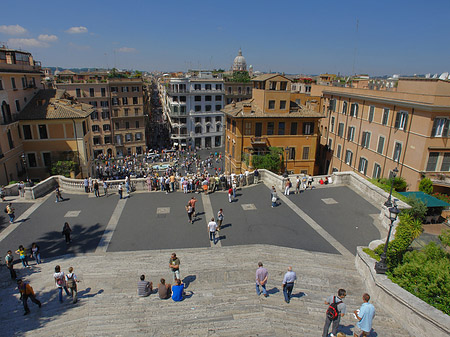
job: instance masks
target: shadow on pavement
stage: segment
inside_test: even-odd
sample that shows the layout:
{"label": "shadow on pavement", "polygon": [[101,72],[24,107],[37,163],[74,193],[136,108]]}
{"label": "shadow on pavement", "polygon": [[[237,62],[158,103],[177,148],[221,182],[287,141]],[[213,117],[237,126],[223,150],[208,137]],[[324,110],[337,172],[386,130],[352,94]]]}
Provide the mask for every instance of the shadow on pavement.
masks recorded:
{"label": "shadow on pavement", "polygon": [[281,292],[280,291],[277,287],[273,287],[275,288],[269,289],[268,288],[267,293],[271,295]]}
{"label": "shadow on pavement", "polygon": [[194,282],[196,280],[196,276],[194,275],[189,275],[185,277],[184,277],[182,281],[185,285],[185,289],[187,289],[189,287],[190,283]]}
{"label": "shadow on pavement", "polygon": [[67,254],[72,254],[94,252],[105,230],[97,223],[87,228],[76,224],[71,226],[72,230],[71,237],[72,241],[69,245],[65,243],[64,235],[62,235],[62,225],[61,227],[61,231],[52,231],[46,233],[35,241],[40,246],[42,259],[59,256]]}

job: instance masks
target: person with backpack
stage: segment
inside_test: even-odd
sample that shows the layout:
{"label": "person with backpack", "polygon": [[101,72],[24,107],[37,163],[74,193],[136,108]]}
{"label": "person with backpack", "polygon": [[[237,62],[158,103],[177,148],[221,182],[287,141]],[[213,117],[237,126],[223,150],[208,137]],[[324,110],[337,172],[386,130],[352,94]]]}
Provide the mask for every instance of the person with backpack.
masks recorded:
{"label": "person with backpack", "polygon": [[346,296],[346,290],[339,288],[337,297],[332,295],[327,298],[325,302],[328,306],[326,313],[326,318],[322,337],[327,337],[330,325],[332,324],[332,331],[330,336],[336,336],[340,321],[341,317],[345,316],[346,310],[346,304],[342,301]]}
{"label": "person with backpack", "polygon": [[58,289],[58,292],[59,300],[61,303],[63,302],[62,291],[64,289],[68,297],[70,294],[67,288],[64,271],[63,272],[58,264],[55,268],[55,272],[53,276],[55,280],[55,284]]}
{"label": "person with backpack", "polygon": [[69,290],[70,288],[70,292],[72,296],[73,305],[74,304],[77,302],[77,283],[80,282],[77,278],[76,274],[73,273],[73,267],[69,267],[68,271],[70,272],[66,275],[65,276],[66,285]]}
{"label": "person with backpack", "polygon": [[17,282],[18,289],[20,293],[20,299],[23,303],[24,308],[25,312],[24,315],[28,315],[30,312],[30,310],[27,303],[28,299],[29,298],[30,298],[32,302],[36,304],[41,308],[41,304],[42,305],[40,301],[36,299],[35,294],[32,287],[27,283],[23,282],[22,279],[18,279]]}

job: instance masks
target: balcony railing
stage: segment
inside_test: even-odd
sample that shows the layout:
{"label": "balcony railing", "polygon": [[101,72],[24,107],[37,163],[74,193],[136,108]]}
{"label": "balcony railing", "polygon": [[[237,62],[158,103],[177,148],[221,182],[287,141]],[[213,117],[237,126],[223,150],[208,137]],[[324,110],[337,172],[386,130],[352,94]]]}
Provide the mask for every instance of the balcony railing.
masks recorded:
{"label": "balcony railing", "polygon": [[251,144],[253,145],[266,146],[268,143],[268,138],[266,137],[251,137]]}

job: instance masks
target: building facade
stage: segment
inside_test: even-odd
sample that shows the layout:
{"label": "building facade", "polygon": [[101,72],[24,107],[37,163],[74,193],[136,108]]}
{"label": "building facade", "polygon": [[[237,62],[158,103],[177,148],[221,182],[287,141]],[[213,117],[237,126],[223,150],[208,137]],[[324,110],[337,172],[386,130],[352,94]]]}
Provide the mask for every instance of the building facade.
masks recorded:
{"label": "building facade", "polygon": [[41,70],[40,62],[34,60],[31,54],[26,52],[7,48],[3,46],[0,49],[0,104],[1,108],[0,131],[0,184],[5,185],[12,181],[16,181],[24,178],[25,168],[24,162],[21,157],[23,153],[22,136],[19,127],[18,116],[22,110],[36,94],[41,86],[41,80],[44,76]]}
{"label": "building facade", "polygon": [[378,90],[321,86],[313,86],[312,93],[323,96],[323,110],[327,117],[322,120],[321,144],[324,151],[321,152],[321,164],[322,173],[330,173],[334,171],[353,171],[367,178],[389,177],[394,169],[398,168],[400,176],[406,179],[409,190],[417,190],[422,177],[430,177],[437,191],[448,191],[450,184],[450,154],[449,133],[450,111],[450,84],[449,80],[409,78],[400,78],[394,90]]}
{"label": "building facade", "polygon": [[161,78],[158,85],[163,109],[163,114],[170,126],[170,136],[174,146],[182,148],[214,148],[221,147],[223,143],[223,114],[221,111],[224,105],[224,83],[223,79],[220,75],[205,71],[199,71],[199,72],[188,74],[182,77],[174,78]]}
{"label": "building facade", "polygon": [[276,147],[282,149],[284,161],[283,165],[289,173],[298,174],[313,174],[317,173],[315,161],[319,137],[319,121],[324,115],[318,111],[320,105],[308,106],[295,103],[300,94],[291,93],[291,81],[287,77],[276,74],[267,74],[253,78],[253,94],[250,100],[229,104],[223,109],[226,119],[225,142],[225,171],[237,173],[242,172],[247,169],[253,169],[252,156],[269,153],[269,147]]}
{"label": "building facade", "polygon": [[23,149],[26,160],[26,174],[31,179],[43,179],[51,175],[50,167],[58,161],[74,161],[79,167],[80,173],[77,177],[87,177],[93,173],[90,116],[94,111],[91,105],[80,103],[63,90],[47,90],[40,90],[19,114],[19,124],[20,131],[23,136]]}
{"label": "building facade", "polygon": [[76,97],[78,101],[92,105],[95,109],[91,117],[93,151],[92,155],[96,158],[103,155],[118,157],[134,154],[143,154],[146,150],[146,126],[148,119],[147,93],[142,79],[129,76],[113,76],[107,72],[91,72],[77,74],[69,71],[65,71],[58,74],[56,80],[56,88],[64,89],[72,96]]}

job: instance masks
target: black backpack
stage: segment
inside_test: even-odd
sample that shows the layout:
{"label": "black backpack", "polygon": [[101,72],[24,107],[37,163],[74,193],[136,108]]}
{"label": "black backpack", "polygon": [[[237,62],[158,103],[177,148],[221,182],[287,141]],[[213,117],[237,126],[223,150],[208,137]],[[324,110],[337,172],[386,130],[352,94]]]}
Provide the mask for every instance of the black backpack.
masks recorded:
{"label": "black backpack", "polygon": [[338,318],[339,314],[338,308],[337,308],[340,303],[342,303],[342,301],[336,302],[336,298],[334,295],[333,299],[333,303],[330,304],[326,312],[326,316],[331,320],[334,320]]}

